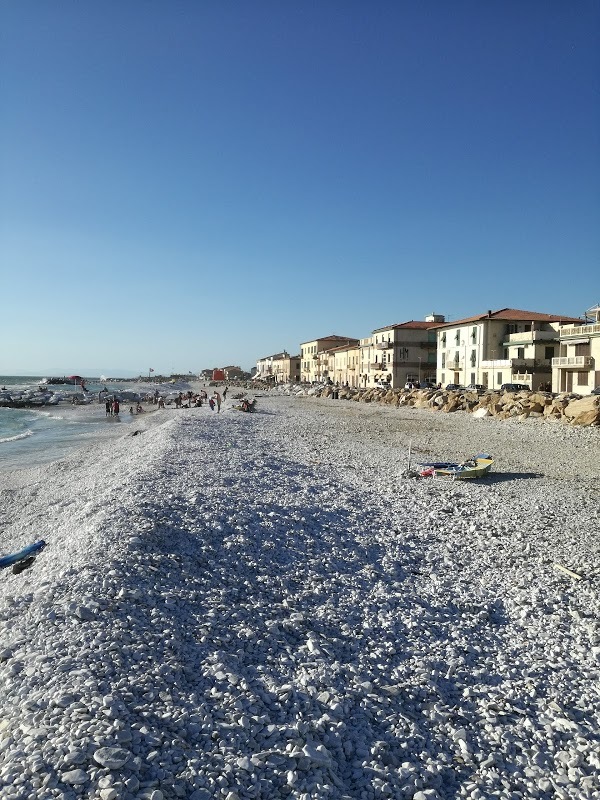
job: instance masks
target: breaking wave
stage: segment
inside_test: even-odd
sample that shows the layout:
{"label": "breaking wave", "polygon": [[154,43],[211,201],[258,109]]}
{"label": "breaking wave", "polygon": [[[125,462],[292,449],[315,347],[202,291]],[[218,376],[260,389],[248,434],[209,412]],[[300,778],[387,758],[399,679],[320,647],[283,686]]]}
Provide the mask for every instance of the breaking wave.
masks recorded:
{"label": "breaking wave", "polygon": [[16,435],[3,438],[0,438],[0,443],[5,443],[27,438],[35,434],[29,429],[25,431]]}

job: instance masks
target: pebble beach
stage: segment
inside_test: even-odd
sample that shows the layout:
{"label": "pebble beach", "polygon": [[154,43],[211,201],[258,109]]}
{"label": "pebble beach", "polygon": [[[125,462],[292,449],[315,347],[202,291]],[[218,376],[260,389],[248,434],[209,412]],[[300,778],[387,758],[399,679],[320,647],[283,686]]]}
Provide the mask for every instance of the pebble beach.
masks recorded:
{"label": "pebble beach", "polygon": [[[56,462],[3,475],[0,493],[0,556],[42,538],[48,544],[28,570],[0,570],[0,796],[4,800],[192,800],[341,799],[449,800],[453,798],[597,798],[600,794],[600,430],[531,419],[503,420],[272,393],[258,398],[256,414],[236,412],[230,394],[219,415],[205,407],[143,414],[110,440],[98,441]],[[407,471],[410,461],[461,460],[483,450],[495,457],[494,473],[478,482],[417,478]]]}

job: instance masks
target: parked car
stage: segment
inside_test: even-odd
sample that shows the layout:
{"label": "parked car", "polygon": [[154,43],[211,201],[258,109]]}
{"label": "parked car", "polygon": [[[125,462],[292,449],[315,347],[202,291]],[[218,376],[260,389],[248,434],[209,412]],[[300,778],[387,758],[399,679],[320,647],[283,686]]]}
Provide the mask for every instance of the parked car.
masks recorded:
{"label": "parked car", "polygon": [[600,395],[600,386],[597,386],[592,390],[591,394],[596,395]]}
{"label": "parked car", "polygon": [[438,388],[436,384],[429,381],[422,381],[419,386],[419,388],[424,389],[434,389]]}
{"label": "parked car", "polygon": [[475,384],[470,384],[465,388],[469,391],[471,391],[479,393],[483,393],[487,391],[487,386],[483,385]]}
{"label": "parked car", "polygon": [[528,385],[515,383],[506,383],[501,385],[500,390],[503,391],[511,392],[526,391],[530,391],[530,387]]}
{"label": "parked car", "polygon": [[375,387],[378,388],[387,389],[391,389],[391,383],[388,381],[378,381],[375,383]]}
{"label": "parked car", "polygon": [[464,390],[464,388],[461,384],[450,383],[446,385],[445,389],[449,391]]}

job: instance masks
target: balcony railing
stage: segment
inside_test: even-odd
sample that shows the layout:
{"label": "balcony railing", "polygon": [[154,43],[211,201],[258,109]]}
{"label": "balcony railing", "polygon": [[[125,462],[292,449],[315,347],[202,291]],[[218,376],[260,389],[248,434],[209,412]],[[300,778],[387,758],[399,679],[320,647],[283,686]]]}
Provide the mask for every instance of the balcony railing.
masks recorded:
{"label": "balcony railing", "polygon": [[375,348],[378,350],[384,350],[389,349],[394,347],[394,342],[382,342],[375,344]]}
{"label": "balcony railing", "polygon": [[535,331],[515,332],[505,336],[503,344],[504,346],[513,345],[518,343],[529,344],[540,341],[558,341],[559,335],[557,331],[545,331],[537,330]]}
{"label": "balcony railing", "polygon": [[461,370],[464,368],[465,364],[464,360],[455,361],[457,360],[447,360],[445,364],[441,369],[446,369],[454,371]]}
{"label": "balcony railing", "polygon": [[372,362],[368,364],[368,371],[385,371],[391,369],[391,364],[380,362]]}
{"label": "balcony railing", "polygon": [[594,367],[594,358],[591,356],[571,356],[567,357],[557,357],[552,359],[552,367],[563,368],[573,367],[578,368],[585,368],[589,369]]}
{"label": "balcony railing", "polygon": [[568,327],[564,327],[560,329],[560,335],[561,339],[570,336],[588,336],[591,334],[600,334],[600,324],[589,324],[587,325]]}

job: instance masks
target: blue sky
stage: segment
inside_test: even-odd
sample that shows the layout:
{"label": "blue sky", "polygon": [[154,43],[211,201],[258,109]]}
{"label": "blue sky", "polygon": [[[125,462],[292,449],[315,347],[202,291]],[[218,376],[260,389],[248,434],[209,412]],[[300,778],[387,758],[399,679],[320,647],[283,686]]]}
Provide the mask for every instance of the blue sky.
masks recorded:
{"label": "blue sky", "polygon": [[0,2],[0,269],[2,292],[0,375],[27,372],[185,372],[232,364],[250,368],[257,359],[329,333],[361,337],[382,326],[440,312],[452,320],[504,306],[576,316],[600,300],[600,5],[594,0],[532,2],[307,0],[301,2],[166,0],[79,2],[75,0]]}

